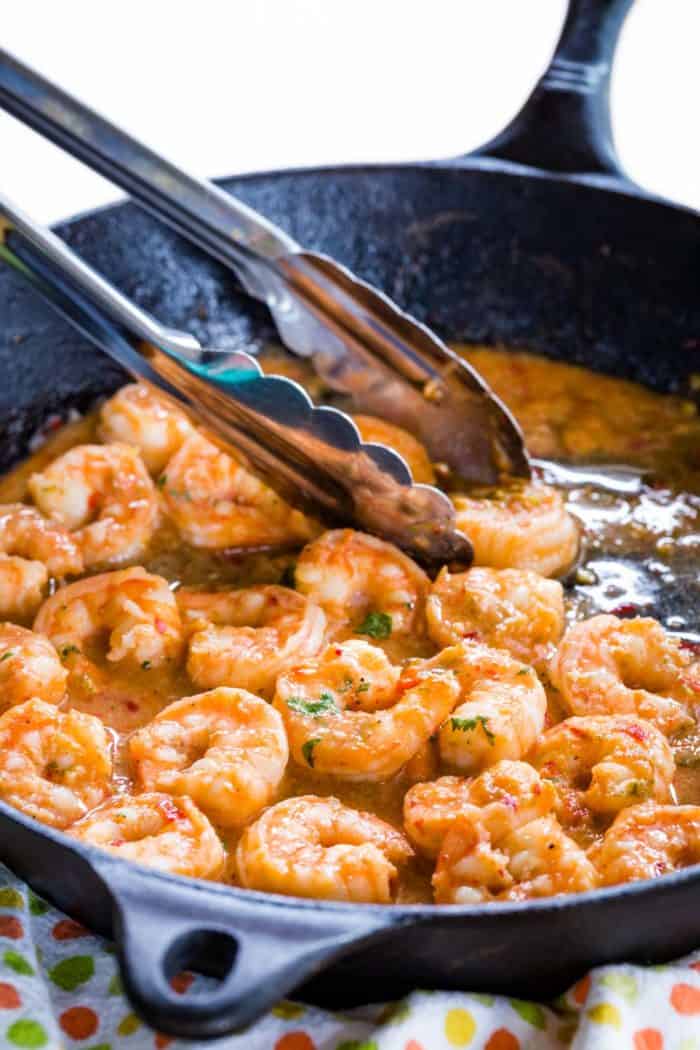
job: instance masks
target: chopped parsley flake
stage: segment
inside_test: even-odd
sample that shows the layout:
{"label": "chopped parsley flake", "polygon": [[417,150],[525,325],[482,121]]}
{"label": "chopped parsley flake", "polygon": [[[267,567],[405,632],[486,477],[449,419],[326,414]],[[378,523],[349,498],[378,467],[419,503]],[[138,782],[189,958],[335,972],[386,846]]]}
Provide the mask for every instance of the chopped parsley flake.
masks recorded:
{"label": "chopped parsley flake", "polygon": [[144,660],[141,664],[141,668],[146,671],[150,669],[153,663],[149,660]]}
{"label": "chopped parsley flake", "polygon": [[392,618],[389,614],[382,612],[369,612],[366,616],[361,625],[357,628],[356,633],[367,635],[376,639],[385,639],[390,637],[392,632]]}
{"label": "chopped parsley flake", "polygon": [[290,697],[287,701],[287,706],[292,710],[303,715],[314,717],[321,717],[324,715],[332,713],[338,713],[338,709],[333,696],[329,693],[325,692],[321,693],[318,700],[306,700],[301,697]]}
{"label": "chopped parsley flake", "polygon": [[74,653],[80,653],[79,647],[73,644],[62,646],[60,650],[60,655],[61,659],[66,659],[70,655]]}
{"label": "chopped parsley flake", "polygon": [[363,679],[362,678],[357,687],[356,692],[359,693],[363,693],[369,691],[370,687],[370,683]]}
{"label": "chopped parsley flake", "polygon": [[2,662],[14,656],[14,651],[10,650],[6,650],[0,658],[0,662]]}
{"label": "chopped parsley flake", "polygon": [[468,718],[454,717],[450,718],[450,723],[452,731],[460,731],[464,732],[474,730],[481,726],[490,745],[493,746],[495,742],[495,736],[488,727],[488,718],[484,716],[477,716],[473,718]]}
{"label": "chopped parsley flake", "polygon": [[314,759],[313,755],[314,749],[320,742],[320,738],[313,738],[306,741],[302,746],[302,753],[308,765],[312,768],[314,767]]}
{"label": "chopped parsley flake", "polygon": [[165,488],[167,481],[167,474],[162,474],[157,480],[156,484],[159,489]]}

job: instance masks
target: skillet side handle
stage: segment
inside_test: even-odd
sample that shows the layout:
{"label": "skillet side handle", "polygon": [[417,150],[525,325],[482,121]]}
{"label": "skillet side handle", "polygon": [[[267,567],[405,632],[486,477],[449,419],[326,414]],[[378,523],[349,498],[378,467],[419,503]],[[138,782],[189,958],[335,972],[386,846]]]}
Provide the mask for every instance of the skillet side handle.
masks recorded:
{"label": "skillet side handle", "polygon": [[[112,896],[117,952],[124,988],[135,1010],[149,1026],[166,1035],[189,1039],[208,1039],[239,1031],[257,1020],[281,998],[353,948],[382,935],[393,923],[390,909],[341,908],[331,911],[305,903],[225,891],[163,879],[156,882],[137,869],[124,872],[124,866],[99,865],[100,873]],[[219,978],[212,988],[198,988],[190,994],[178,994],[171,985],[171,978],[185,969]]]}
{"label": "skillet side handle", "polygon": [[614,146],[609,105],[609,86],[612,61],[620,30],[633,0],[570,0],[562,32],[549,66],[521,110],[502,132],[468,156],[499,159],[545,170],[570,174],[600,174],[625,179]]}

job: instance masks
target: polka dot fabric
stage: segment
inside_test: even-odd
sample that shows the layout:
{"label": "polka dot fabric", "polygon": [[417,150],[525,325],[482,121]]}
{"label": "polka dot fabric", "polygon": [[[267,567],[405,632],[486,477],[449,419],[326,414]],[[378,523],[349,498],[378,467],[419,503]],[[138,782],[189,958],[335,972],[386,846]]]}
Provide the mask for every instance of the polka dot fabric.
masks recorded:
{"label": "polka dot fabric", "polygon": [[[226,1047],[235,1050],[541,1050],[700,1050],[700,953],[670,965],[654,967],[610,966],[594,970],[551,1005],[482,994],[416,991],[400,1002],[337,1014],[289,1001],[280,1002],[266,1017],[245,1032],[213,1042],[201,1043],[173,1040],[146,1027],[132,1011],[122,989],[112,947],[46,904],[0,866],[0,1048],[11,1050],[185,1050]],[[181,995],[193,994],[200,979],[185,972],[173,978],[173,988]]]}

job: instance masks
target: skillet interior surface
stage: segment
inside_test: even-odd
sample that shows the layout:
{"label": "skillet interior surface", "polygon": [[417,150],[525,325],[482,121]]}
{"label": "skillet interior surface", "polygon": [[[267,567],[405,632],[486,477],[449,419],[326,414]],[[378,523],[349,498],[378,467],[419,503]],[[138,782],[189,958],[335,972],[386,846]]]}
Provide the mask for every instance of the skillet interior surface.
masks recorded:
{"label": "skillet interior surface", "polygon": [[[428,166],[289,173],[228,180],[225,185],[310,246],[338,257],[449,338],[521,347],[644,382],[658,390],[679,390],[697,364],[700,309],[694,290],[699,258],[698,220],[692,213],[620,191],[511,173]],[[345,909],[252,897],[158,877],[73,848],[2,806],[3,857],[34,886],[84,922],[119,937],[128,990],[138,1009],[162,1030],[182,1035],[219,1034],[247,1021],[278,996],[334,959],[334,966],[305,990],[313,998],[348,1002],[386,997],[412,985],[473,988],[541,997],[561,990],[591,964],[617,959],[666,959],[682,954],[700,941],[700,919],[695,905],[700,875],[692,871],[643,886],[525,908],[470,911],[447,909]],[[58,231],[109,279],[165,322],[192,330],[203,342],[234,348],[262,347],[274,334],[265,311],[237,291],[230,276],[132,205],[126,203],[68,223]],[[30,435],[53,413],[84,406],[125,380],[116,368],[84,342],[9,271],[0,271],[1,463],[4,469],[25,453]],[[186,964],[223,973],[228,956],[217,937],[228,938],[235,929],[240,961],[234,968],[236,1008],[210,1000],[184,1010],[163,987],[162,970]]]}

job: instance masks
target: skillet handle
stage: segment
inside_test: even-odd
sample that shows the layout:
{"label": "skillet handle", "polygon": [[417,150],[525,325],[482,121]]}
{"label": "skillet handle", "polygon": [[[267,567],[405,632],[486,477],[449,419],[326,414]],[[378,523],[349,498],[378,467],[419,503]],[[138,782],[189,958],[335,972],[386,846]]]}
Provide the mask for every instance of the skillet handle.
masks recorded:
{"label": "skillet handle", "polygon": [[[133,1006],[146,1023],[161,1033],[181,1038],[204,1039],[225,1035],[251,1024],[294,989],[353,948],[378,937],[396,923],[389,908],[368,909],[355,907],[320,908],[313,902],[302,902],[203,884],[156,877],[137,868],[100,861],[94,865],[112,897],[114,933],[124,988]],[[178,994],[170,985],[171,977],[183,970],[194,970],[220,979],[215,988],[199,988],[191,995]]]}
{"label": "skillet handle", "polygon": [[570,0],[562,32],[549,66],[521,110],[502,132],[468,156],[499,159],[550,171],[573,174],[599,174],[625,179],[614,147],[609,104],[609,86],[612,61],[620,30],[633,0]]}

